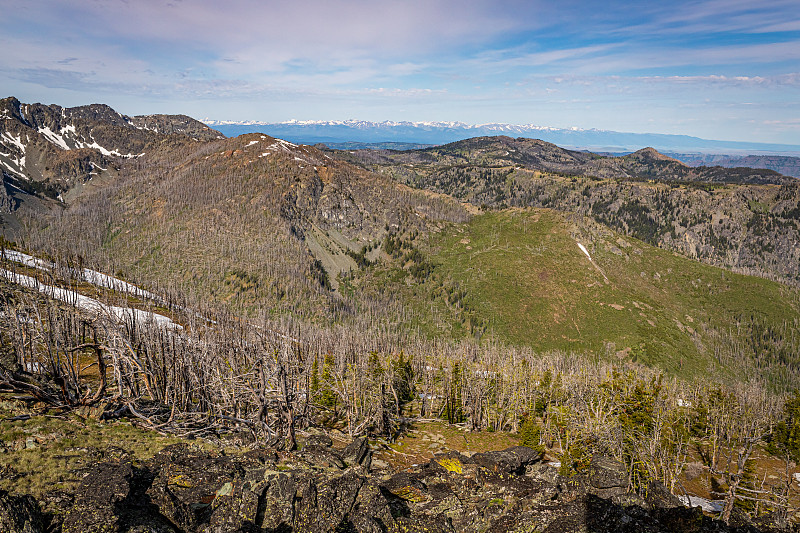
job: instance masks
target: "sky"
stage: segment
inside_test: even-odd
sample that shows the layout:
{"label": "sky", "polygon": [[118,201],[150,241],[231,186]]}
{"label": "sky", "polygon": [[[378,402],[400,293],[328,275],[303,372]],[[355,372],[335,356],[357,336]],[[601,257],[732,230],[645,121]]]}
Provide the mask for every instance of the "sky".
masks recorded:
{"label": "sky", "polygon": [[459,0],[327,0],[255,1],[233,0],[0,0],[0,96],[15,96],[22,101],[72,106],[103,102],[128,115],[158,113],[187,114],[199,119],[278,121],[290,120],[455,121],[473,124],[502,123],[688,135],[714,139],[800,145],[800,2],[796,0],[547,1]]}

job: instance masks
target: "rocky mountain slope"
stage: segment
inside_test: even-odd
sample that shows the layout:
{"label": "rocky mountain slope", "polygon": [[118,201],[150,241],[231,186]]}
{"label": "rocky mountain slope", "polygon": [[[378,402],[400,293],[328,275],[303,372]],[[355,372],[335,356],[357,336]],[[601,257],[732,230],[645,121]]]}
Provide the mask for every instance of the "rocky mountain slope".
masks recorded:
{"label": "rocky mountain slope", "polygon": [[[188,140],[192,138],[206,140],[222,138],[222,134],[189,117],[177,115],[154,115],[130,117],[119,114],[108,106],[99,104],[64,109],[58,105],[24,104],[14,97],[0,99],[0,169],[3,178],[2,203],[7,214],[25,200],[24,193],[53,198],[108,171],[112,173],[120,166],[121,160],[140,157],[153,146],[171,134],[177,134]],[[16,200],[9,199],[16,193]]]}
{"label": "rocky mountain slope", "polygon": [[36,246],[61,246],[68,242],[70,250],[112,272],[119,271],[148,286],[180,286],[182,291],[250,310],[263,308],[326,315],[342,304],[336,292],[338,274],[356,268],[355,254],[381,240],[388,231],[401,227],[421,229],[445,220],[463,220],[469,215],[457,201],[417,191],[329,156],[312,147],[300,146],[257,133],[232,139],[186,143],[177,139],[152,146],[145,155],[122,162],[115,180],[105,186],[84,190],[52,223],[45,217],[32,220],[27,239]]}

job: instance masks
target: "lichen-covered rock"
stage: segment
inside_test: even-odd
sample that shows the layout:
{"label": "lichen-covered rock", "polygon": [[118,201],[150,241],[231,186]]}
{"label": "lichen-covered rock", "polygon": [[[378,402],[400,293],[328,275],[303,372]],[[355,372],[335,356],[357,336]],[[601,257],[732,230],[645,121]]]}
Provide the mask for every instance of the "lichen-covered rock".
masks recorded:
{"label": "lichen-covered rock", "polygon": [[[429,463],[387,476],[370,475],[364,467],[370,453],[365,439],[357,439],[343,452],[312,444],[302,453],[256,450],[235,456],[196,450],[184,445],[169,446],[150,460],[134,467],[127,459],[95,464],[71,500],[66,498],[54,508],[68,508],[63,524],[44,525],[38,505],[30,498],[11,497],[0,491],[0,532],[29,533],[60,530],[64,533],[118,532],[123,533],[192,533],[365,532],[369,533],[543,531],[552,533],[581,532],[703,532],[760,531],[744,519],[735,528],[703,515],[699,509],[686,509],[661,483],[652,482],[644,496],[628,492],[624,465],[605,457],[595,457],[586,472],[567,479],[558,475],[554,468],[539,461],[539,453],[524,447],[467,456],[454,452],[436,455]],[[353,464],[342,471],[338,465],[314,465],[343,453]],[[760,530],[773,531],[771,523]]]}
{"label": "lichen-covered rock", "polygon": [[355,531],[369,533],[381,533],[391,531],[397,531],[399,527],[392,514],[388,501],[382,492],[379,486],[373,483],[365,483],[361,488],[349,515],[349,521]]}
{"label": "lichen-covered rock", "polygon": [[226,486],[231,488],[236,480],[244,477],[244,469],[229,457],[193,451],[183,444],[178,444],[166,448],[154,457],[151,467],[155,475],[147,494],[158,508],[172,523],[185,530],[194,530],[200,524],[208,521],[212,510],[212,504]]}
{"label": "lichen-covered rock", "polygon": [[[147,468],[135,468],[127,459],[119,462],[97,463],[83,480],[74,497],[74,503],[68,508],[61,526],[62,533],[80,533],[109,532],[132,533],[176,533],[173,525],[150,500],[145,491],[152,481],[153,476]],[[48,501],[55,510],[66,505],[71,499],[62,493],[54,493]]]}
{"label": "lichen-covered rock", "polygon": [[311,480],[307,481],[303,487],[302,496],[296,508],[295,527],[298,531],[320,532],[347,529],[350,523],[349,514],[354,505],[361,487],[366,481],[364,477],[352,470],[348,470],[342,475],[318,484]]}
{"label": "lichen-covered rock", "polygon": [[256,521],[257,526],[267,531],[278,531],[290,529],[294,519],[294,506],[297,493],[297,477],[283,472],[271,472],[265,476],[265,484],[261,491],[259,511]]}
{"label": "lichen-covered rock", "polygon": [[611,458],[604,456],[594,456],[591,461],[588,470],[589,481],[592,487],[599,489],[613,489],[618,488],[625,489],[628,485],[628,475],[624,464]]}
{"label": "lichen-covered rock", "polygon": [[321,432],[314,432],[306,438],[306,446],[314,445],[319,446],[329,447],[333,446],[333,442],[331,438],[327,435]]}
{"label": "lichen-covered rock", "polygon": [[227,482],[218,489],[212,502],[207,525],[197,529],[205,533],[225,533],[234,531],[241,532],[260,532],[261,528],[257,526],[260,498],[260,494],[238,482]]}
{"label": "lichen-covered rock", "polygon": [[45,529],[44,521],[41,510],[35,499],[28,495],[20,496],[12,495],[3,490],[0,490],[0,530],[4,533],[44,533]]}
{"label": "lichen-covered rock", "polygon": [[526,466],[541,460],[543,453],[526,446],[516,446],[504,450],[487,452],[474,454],[470,459],[471,463],[476,464],[496,473],[511,473],[519,475],[524,474]]}
{"label": "lichen-covered rock", "polygon": [[346,466],[341,457],[331,448],[315,445],[308,445],[298,454],[304,459],[315,466],[323,468],[335,468],[343,470]]}
{"label": "lichen-covered rock", "polygon": [[74,506],[68,511],[62,527],[63,533],[84,533],[115,532],[120,531],[120,520],[125,508],[125,502],[130,496],[134,470],[130,462],[126,461],[121,463],[98,463],[93,469],[82,481],[77,492]]}
{"label": "lichen-covered rock", "polygon": [[368,441],[364,436],[353,440],[351,443],[342,450],[341,455],[346,464],[350,466],[359,465],[363,466],[368,469],[371,465],[372,453],[370,449]]}

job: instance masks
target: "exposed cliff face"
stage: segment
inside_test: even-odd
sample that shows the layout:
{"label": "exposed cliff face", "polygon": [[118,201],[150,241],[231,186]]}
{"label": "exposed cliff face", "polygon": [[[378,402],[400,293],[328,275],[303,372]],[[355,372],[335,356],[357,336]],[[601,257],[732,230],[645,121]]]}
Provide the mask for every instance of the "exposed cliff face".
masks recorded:
{"label": "exposed cliff face", "polygon": [[3,178],[3,182],[0,185],[0,214],[5,213],[11,213],[16,207],[16,201],[9,195],[5,181]]}
{"label": "exposed cliff face", "polygon": [[192,118],[185,115],[174,115],[155,114],[151,115],[144,115],[131,117],[127,117],[130,124],[137,128],[149,130],[161,134],[181,134],[199,140],[213,140],[226,138],[221,133]]}

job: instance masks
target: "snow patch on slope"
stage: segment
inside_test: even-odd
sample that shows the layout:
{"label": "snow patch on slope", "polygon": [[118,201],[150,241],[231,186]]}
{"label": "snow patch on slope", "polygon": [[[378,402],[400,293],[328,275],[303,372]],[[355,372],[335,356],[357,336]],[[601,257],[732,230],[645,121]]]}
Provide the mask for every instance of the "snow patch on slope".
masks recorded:
{"label": "snow patch on slope", "polygon": [[578,247],[580,248],[590,261],[592,261],[592,259],[588,251],[583,244],[579,243],[577,243]]}
{"label": "snow patch on slope", "polygon": [[[81,273],[82,279],[87,282],[99,287],[126,293],[144,299],[148,299],[154,301],[160,301],[157,295],[115,277],[96,271],[90,269],[84,268]],[[4,250],[4,258],[24,265],[33,268],[45,271],[51,270],[54,265],[49,262],[15,250]]]}
{"label": "snow patch on slope", "polygon": [[21,140],[21,135],[16,137],[15,137],[8,132],[3,132],[2,136],[0,136],[2,139],[13,144],[24,154],[26,150],[25,146]]}
{"label": "snow patch on slope", "polygon": [[85,143],[80,143],[82,147],[98,149],[103,155],[110,156],[116,156],[125,158],[129,158],[138,157],[132,154],[122,154],[116,150],[109,150],[104,147],[100,145],[93,139],[93,141],[91,144]]}
{"label": "snow patch on slope", "polygon": [[182,326],[174,322],[169,318],[159,314],[132,308],[106,305],[96,300],[73,291],[43,284],[34,278],[2,269],[0,275],[13,283],[35,289],[51,298],[64,302],[89,312],[93,312],[100,316],[111,318],[119,322],[133,321],[153,324],[168,329],[183,330]]}
{"label": "snow patch on slope", "polygon": [[69,150],[70,149],[65,140],[63,136],[52,131],[51,131],[49,127],[42,128],[38,128],[38,132],[43,135],[47,138],[47,140],[65,150]]}
{"label": "snow patch on slope", "polygon": [[609,281],[602,269],[595,263],[585,246],[579,242],[575,241],[581,250],[587,257],[596,270],[602,275],[606,283],[609,283]]}
{"label": "snow patch on slope", "polygon": [[688,496],[680,495],[676,497],[687,507],[700,507],[703,511],[711,513],[719,513],[723,511],[724,507],[724,500],[711,500],[695,496]]}

